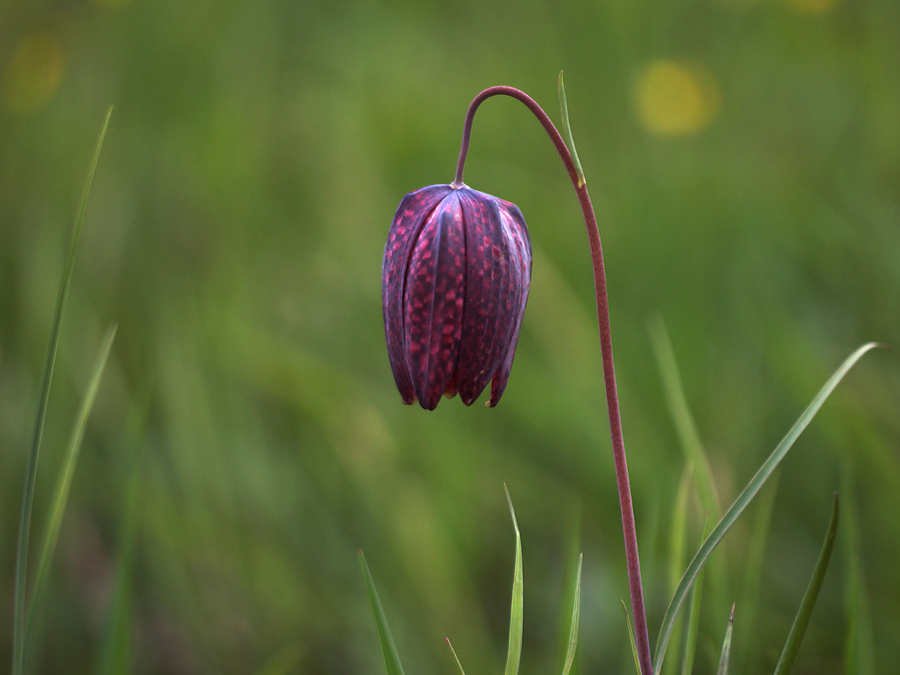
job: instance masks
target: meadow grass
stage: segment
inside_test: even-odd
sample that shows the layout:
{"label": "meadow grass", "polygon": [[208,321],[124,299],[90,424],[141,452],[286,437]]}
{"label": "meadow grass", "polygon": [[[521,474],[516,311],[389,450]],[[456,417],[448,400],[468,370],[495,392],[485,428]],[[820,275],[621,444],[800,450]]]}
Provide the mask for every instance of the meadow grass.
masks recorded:
{"label": "meadow grass", "polygon": [[[407,673],[456,673],[448,635],[468,674],[499,672],[507,657],[514,543],[502,482],[513,494],[523,547],[525,587],[521,674],[561,672],[567,650],[578,553],[584,551],[578,649],[570,673],[632,672],[632,654],[619,600],[627,595],[606,423],[589,272],[577,210],[546,139],[512,102],[495,103],[477,122],[466,179],[521,206],[535,242],[533,285],[508,390],[494,411],[444,402],[432,416],[400,405],[384,350],[379,277],[385,235],[399,197],[423,184],[450,181],[466,102],[484,86],[513,83],[550,104],[564,67],[567,104],[605,239],[618,374],[652,639],[702,533],[701,470],[685,484],[686,428],[672,416],[674,391],[686,404],[723,513],[845,354],[870,338],[900,344],[900,239],[898,102],[900,17],[894,0],[865,2],[564,3],[551,11],[542,3],[321,3],[222,1],[211,14],[204,5],[101,0],[89,3],[5,3],[0,60],[0,563],[0,662],[12,664],[19,520],[53,313],[86,171],[108,101],[116,106],[91,189],[66,306],[40,447],[26,565],[24,633],[60,469],[109,324],[119,327],[85,431],[45,589],[41,626],[30,662],[41,673],[364,673],[384,668],[356,552],[364,548]],[[837,546],[794,669],[832,675],[900,672],[900,594],[895,567],[900,554],[900,371],[894,351],[863,359],[830,398],[705,565],[694,667],[698,675],[716,673],[731,605],[737,600],[728,672],[751,675],[773,672],[820,550],[833,490],[841,494]],[[664,377],[647,316],[663,317],[681,386]],[[682,670],[684,635],[673,631],[663,673]],[[671,516],[684,503],[683,527]]]}

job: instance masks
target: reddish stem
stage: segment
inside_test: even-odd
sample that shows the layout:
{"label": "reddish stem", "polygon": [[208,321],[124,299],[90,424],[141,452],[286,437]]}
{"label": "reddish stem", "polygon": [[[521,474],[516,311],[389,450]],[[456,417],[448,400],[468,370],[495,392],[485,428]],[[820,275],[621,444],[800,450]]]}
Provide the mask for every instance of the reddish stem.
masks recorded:
{"label": "reddish stem", "polygon": [[584,216],[590,245],[593,267],[602,358],[615,468],[624,535],[625,549],[635,633],[642,675],[653,675],[653,670],[641,580],[637,538],[616,386],[612,348],[607,288],[600,236],[596,218],[586,186],[579,183],[578,175],[570,152],[554,124],[538,104],[525,93],[512,87],[496,86],[482,91],[471,103],[466,116],[462,143],[454,185],[461,185],[475,111],[484,100],[495,95],[507,95],[525,104],[538,119],[552,140],[568,172],[579,199]]}

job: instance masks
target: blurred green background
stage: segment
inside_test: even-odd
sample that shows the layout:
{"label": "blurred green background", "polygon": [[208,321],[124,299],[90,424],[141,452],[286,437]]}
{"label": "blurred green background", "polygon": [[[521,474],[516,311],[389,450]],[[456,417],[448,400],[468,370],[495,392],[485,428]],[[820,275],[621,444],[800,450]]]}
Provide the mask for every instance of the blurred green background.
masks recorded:
{"label": "blurred green background", "polygon": [[[765,510],[752,505],[714,557],[724,578],[705,595],[695,673],[714,673],[728,612],[737,600],[732,673],[771,672],[815,561],[836,489],[844,507],[836,554],[797,665],[801,673],[887,673],[900,671],[900,261],[900,5],[894,0],[718,0],[513,2],[50,0],[0,3],[0,663],[10,663],[14,553],[22,485],[55,298],[88,162],[108,105],[116,106],[91,194],[63,332],[39,471],[33,542],[39,542],[65,441],[106,327],[118,321],[118,334],[84,443],[53,571],[38,673],[379,673],[383,669],[356,554],[365,550],[408,673],[455,673],[444,639],[449,635],[468,673],[500,672],[504,658],[515,542],[502,487],[508,484],[523,535],[525,588],[524,675],[556,671],[560,618],[575,545],[585,553],[579,672],[634,672],[620,607],[627,586],[602,384],[589,255],[578,203],[551,143],[527,110],[512,99],[491,98],[476,117],[466,176],[468,185],[517,203],[529,223],[535,254],[532,292],[508,389],[496,410],[445,400],[434,413],[402,405],[388,366],[381,318],[380,267],[388,225],[405,192],[452,180],[465,111],[477,91],[497,83],[521,87],[558,119],[557,73],[565,69],[571,123],[600,221],[610,286],[614,343],[653,644],[668,598],[671,519],[684,461],[654,355],[647,320],[664,319],[724,506],[730,503],[840,361],[863,341],[880,340],[895,348],[866,356],[823,409],[782,465],[761,564],[747,554]],[[692,505],[688,546],[697,544],[702,514]]]}

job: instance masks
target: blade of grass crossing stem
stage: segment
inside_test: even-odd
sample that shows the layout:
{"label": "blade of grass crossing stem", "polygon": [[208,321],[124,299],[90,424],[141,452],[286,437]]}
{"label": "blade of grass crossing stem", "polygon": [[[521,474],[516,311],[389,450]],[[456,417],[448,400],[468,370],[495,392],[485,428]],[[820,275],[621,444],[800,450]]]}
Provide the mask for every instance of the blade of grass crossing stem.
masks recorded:
{"label": "blade of grass crossing stem", "polygon": [[831,559],[839,520],[839,505],[838,494],[834,492],[833,507],[831,517],[823,545],[807,589],[802,600],[775,671],[775,675],[787,675],[791,672],[808,625]]}
{"label": "blade of grass crossing stem", "polygon": [[733,605],[731,613],[726,631],[719,663],[717,670],[717,675],[727,675],[730,657],[730,653],[732,641],[733,627],[735,606]]}
{"label": "blade of grass crossing stem", "polygon": [[[693,586],[691,601],[688,612],[686,624],[687,628],[684,645],[682,665],[682,675],[690,675],[692,671],[697,641],[703,585],[703,574],[702,570]],[[705,540],[709,533],[710,526],[710,513],[706,514],[702,530],[701,541]]]}
{"label": "blade of grass crossing stem", "polygon": [[29,537],[38,459],[51,383],[58,349],[61,323],[72,275],[87,199],[112,111],[111,106],[107,113],[91,162],[79,209],[75,220],[67,262],[63,273],[56,305],[44,367],[37,416],[26,470],[17,543],[14,599],[12,675],[23,675],[25,636],[25,598]]}
{"label": "blade of grass crossing stem", "polygon": [[504,483],[504,486],[516,536],[516,551],[510,617],[509,639],[508,652],[504,675],[517,675],[521,656],[523,625],[523,581],[521,537],[514,510],[508,490]]}
{"label": "blade of grass crossing stem", "polygon": [[674,622],[680,608],[698,573],[721,540],[766,481],[787,452],[840,381],[865,353],[879,345],[875,343],[867,343],[852,353],[833,374],[798,419],[785,437],[766,460],[716,526],[701,546],[688,566],[663,618],[654,660],[656,673],[658,673],[670,639]]}
{"label": "blade of grass crossing stem", "polygon": [[459,659],[448,637],[447,642],[453,656],[459,675],[465,675],[463,668]]}
{"label": "blade of grass crossing stem", "polygon": [[575,657],[577,646],[579,629],[580,611],[581,580],[583,556],[580,556],[577,569],[572,614],[568,645],[562,671],[562,675],[568,675],[571,669]]}
{"label": "blade of grass crossing stem", "polygon": [[360,563],[366,583],[368,595],[373,613],[387,675],[403,675],[404,672],[379,598],[369,569],[362,551],[360,551]]}
{"label": "blade of grass crossing stem", "polygon": [[634,662],[637,675],[641,675],[640,666],[640,658],[637,649],[634,633],[633,624],[629,616],[628,610],[625,601],[621,600],[624,616],[629,638]]}
{"label": "blade of grass crossing stem", "polygon": [[563,73],[561,70],[558,80],[558,89],[560,102],[561,118],[563,129],[563,136],[567,146],[572,156],[573,163],[578,177],[578,187],[581,188],[586,182],[581,164],[576,151],[568,116],[567,103],[563,78]]}
{"label": "blade of grass crossing stem", "polygon": [[[674,593],[685,565],[684,555],[687,526],[687,505],[692,473],[690,463],[686,462],[685,467],[682,473],[672,512],[672,519],[670,528],[668,570],[668,593]],[[673,638],[676,644],[682,643],[682,621],[677,621],[673,630]],[[664,672],[668,675],[675,675],[677,667],[677,662],[671,659],[664,666]]]}
{"label": "blade of grass crossing stem", "polygon": [[95,400],[116,332],[116,326],[112,325],[107,331],[95,362],[89,383],[73,426],[55,489],[44,541],[41,551],[31,597],[26,616],[24,644],[25,656],[23,664],[27,669],[36,641],[48,576],[54,555],[81,446],[88,417]]}

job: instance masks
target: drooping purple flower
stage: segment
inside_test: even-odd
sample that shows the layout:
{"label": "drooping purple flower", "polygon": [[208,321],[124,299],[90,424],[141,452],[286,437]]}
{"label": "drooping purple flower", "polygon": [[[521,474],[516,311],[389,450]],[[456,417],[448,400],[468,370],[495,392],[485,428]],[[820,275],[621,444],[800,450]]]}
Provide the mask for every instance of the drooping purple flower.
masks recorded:
{"label": "drooping purple flower", "polygon": [[394,377],[404,403],[411,404],[418,400],[424,409],[434,410],[442,394],[451,397],[458,392],[465,405],[471,405],[492,380],[489,407],[497,404],[507,384],[530,285],[532,259],[530,239],[523,216],[516,205],[459,184],[429,186],[406,195],[399,206],[390,229],[383,262],[383,310],[389,357]]}

